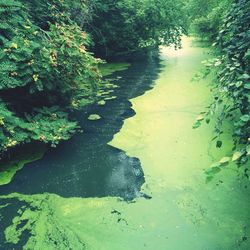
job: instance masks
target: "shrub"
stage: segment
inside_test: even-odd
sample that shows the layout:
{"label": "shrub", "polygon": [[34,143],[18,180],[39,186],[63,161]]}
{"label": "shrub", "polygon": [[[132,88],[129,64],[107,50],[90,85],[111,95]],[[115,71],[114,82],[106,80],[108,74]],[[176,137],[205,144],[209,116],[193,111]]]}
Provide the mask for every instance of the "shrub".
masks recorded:
{"label": "shrub", "polygon": [[[69,111],[93,102],[101,79],[97,66],[99,62],[87,51],[86,47],[90,42],[89,37],[71,18],[64,1],[54,1],[54,5],[47,4],[48,10],[47,14],[51,15],[40,27],[30,14],[29,6],[15,0],[6,1],[0,0],[0,13],[1,17],[0,28],[0,96],[1,114],[0,143],[1,147],[0,152],[16,145],[34,140],[38,140],[55,145],[61,140],[68,139],[78,127],[76,122],[69,122],[68,117]],[[46,30],[42,29],[43,25],[46,26]]]}

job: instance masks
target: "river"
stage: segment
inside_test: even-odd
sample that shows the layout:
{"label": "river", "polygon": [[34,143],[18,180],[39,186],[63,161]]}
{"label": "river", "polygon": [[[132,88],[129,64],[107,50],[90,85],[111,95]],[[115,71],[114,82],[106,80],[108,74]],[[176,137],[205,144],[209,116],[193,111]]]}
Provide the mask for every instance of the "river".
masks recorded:
{"label": "river", "polygon": [[[248,181],[237,172],[237,167],[229,164],[209,182],[206,182],[205,170],[214,162],[231,153],[233,143],[228,132],[222,136],[222,148],[216,148],[215,142],[212,142],[214,121],[204,125],[197,129],[192,128],[197,116],[208,106],[212,99],[210,78],[193,81],[193,77],[201,69],[201,62],[208,57],[208,49],[197,46],[191,39],[185,37],[182,49],[177,51],[167,48],[161,48],[160,58],[153,56],[145,60],[133,63],[128,69],[114,73],[109,80],[118,86],[110,92],[113,98],[106,98],[106,105],[93,105],[76,114],[83,128],[83,133],[75,136],[69,141],[61,144],[58,148],[48,151],[42,159],[27,164],[17,172],[10,183],[0,186],[0,249],[49,249],[138,250],[142,249],[173,250],[223,250],[250,249],[250,219],[249,210],[250,206]],[[99,114],[101,119],[93,121],[87,119],[90,114]],[[230,130],[230,124],[226,124],[226,130]]]}

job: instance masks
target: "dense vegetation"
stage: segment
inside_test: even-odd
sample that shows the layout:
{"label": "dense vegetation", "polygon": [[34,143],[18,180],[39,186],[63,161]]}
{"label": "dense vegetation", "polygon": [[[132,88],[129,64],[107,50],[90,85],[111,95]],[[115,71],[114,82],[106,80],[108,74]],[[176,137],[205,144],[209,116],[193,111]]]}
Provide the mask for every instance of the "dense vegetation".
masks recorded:
{"label": "dense vegetation", "polygon": [[125,0],[101,0],[87,1],[77,0],[73,1],[65,0],[12,0],[6,1],[0,0],[0,141],[0,154],[11,148],[34,141],[44,142],[54,146],[62,140],[67,140],[77,131],[78,125],[72,115],[72,111],[83,107],[95,101],[98,89],[102,82],[98,67],[101,59],[96,59],[90,50],[94,51],[98,55],[106,57],[113,55],[129,54],[142,48],[155,47],[161,44],[180,46],[180,37],[185,28],[181,1]]}
{"label": "dense vegetation", "polygon": [[182,0],[173,1],[169,0],[161,1],[163,0],[92,0],[92,10],[93,16],[92,20],[88,23],[87,27],[94,41],[94,51],[99,55],[106,58],[129,54],[140,49],[151,47],[156,47],[160,45],[168,45],[173,44],[177,47],[180,47],[181,35],[185,31],[186,25],[183,10],[183,5]]}
{"label": "dense vegetation", "polygon": [[[234,126],[233,133],[235,140],[235,146],[232,158],[226,157],[215,167],[218,167],[221,163],[225,163],[230,160],[237,161],[240,165],[246,163],[250,154],[250,2],[247,0],[233,1],[229,0],[217,1],[201,1],[191,0],[190,17],[194,20],[192,24],[193,31],[200,37],[206,37],[213,45],[216,50],[215,57],[206,63],[207,68],[213,71],[216,75],[215,96],[215,101],[211,105],[207,115],[207,122],[210,116],[214,115],[214,110],[219,110],[220,114],[217,121],[216,128],[217,147],[221,146],[220,136],[223,132],[223,121],[230,119]],[[194,13],[195,9],[199,8],[199,6],[206,6],[198,15]],[[245,172],[248,177],[248,170],[246,167]]]}
{"label": "dense vegetation", "polygon": [[11,1],[0,1],[0,13],[1,17],[0,30],[0,57],[1,61],[0,70],[0,119],[1,123],[0,134],[0,146],[2,151],[19,144],[37,140],[54,145],[61,140],[68,139],[77,130],[77,123],[68,121],[68,110],[73,109],[92,100],[99,81],[99,74],[96,66],[98,62],[91,54],[87,52],[85,47],[89,42],[88,37],[71,18],[64,1],[51,1],[45,5],[46,9],[42,11],[42,17],[30,15],[33,3],[30,7],[19,1],[9,0]]}
{"label": "dense vegetation", "polygon": [[78,129],[78,124],[71,112],[97,100],[97,92],[103,81],[97,65],[102,61],[96,56],[108,59],[132,55],[134,52],[164,45],[173,45],[180,48],[181,35],[189,28],[192,34],[213,43],[216,53],[215,57],[207,62],[207,68],[216,73],[215,99],[206,115],[208,122],[215,110],[219,110],[220,114],[216,127],[216,146],[221,147],[220,136],[223,132],[223,121],[230,118],[234,124],[235,148],[233,159],[241,163],[245,163],[250,153],[250,49],[250,2],[246,0],[225,0],[221,1],[213,0],[164,1],[160,0],[101,0],[85,1],[77,0],[73,1],[65,0],[12,0],[8,1],[0,0],[0,133],[0,153],[21,144],[36,141],[47,143],[54,146],[62,140],[68,140]]}
{"label": "dense vegetation", "polygon": [[220,29],[223,24],[224,20],[233,1],[234,0],[220,0],[222,1],[214,0],[187,0],[184,9],[187,16],[189,27],[189,33],[195,36],[196,35],[203,39],[207,39],[211,41],[216,39],[219,33]]}

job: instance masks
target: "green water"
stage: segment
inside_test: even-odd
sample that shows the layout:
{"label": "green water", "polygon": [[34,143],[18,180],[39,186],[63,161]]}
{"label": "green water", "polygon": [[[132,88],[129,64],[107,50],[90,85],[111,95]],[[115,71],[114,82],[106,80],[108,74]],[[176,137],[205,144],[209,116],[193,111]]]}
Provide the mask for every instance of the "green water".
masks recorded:
{"label": "green water", "polygon": [[113,73],[118,71],[122,71],[128,68],[131,65],[128,63],[106,63],[100,66],[101,75],[102,74],[103,76],[107,76],[112,74]]}
{"label": "green water", "polygon": [[184,39],[184,49],[177,51],[163,48],[161,53],[163,67],[154,87],[143,95],[130,100],[136,115],[125,120],[122,128],[108,145],[124,150],[130,157],[137,157],[140,161],[145,177],[145,182],[142,187],[142,191],[153,198],[147,199],[138,197],[133,201],[127,202],[115,197],[93,198],[63,198],[59,195],[48,193],[29,195],[14,193],[2,196],[1,200],[6,202],[0,209],[11,207],[12,200],[18,200],[20,204],[18,212],[5,230],[6,245],[5,249],[13,249],[13,244],[23,245],[22,249],[59,249],[128,250],[154,249],[161,250],[221,250],[250,249],[249,236],[250,217],[249,212],[250,205],[247,181],[238,175],[235,166],[229,165],[210,182],[205,182],[204,170],[214,162],[229,154],[232,147],[232,141],[229,135],[223,134],[223,146],[219,149],[210,141],[213,136],[213,122],[198,129],[192,129],[192,125],[199,114],[210,102],[212,97],[210,91],[208,79],[197,82],[190,81],[200,67],[200,62],[207,57],[207,49],[192,46],[191,39]]}
{"label": "green water", "polygon": [[33,144],[31,145],[23,146],[23,150],[20,152],[14,154],[12,153],[9,158],[5,159],[0,162],[0,186],[5,185],[10,183],[17,172],[21,170],[25,165],[36,160],[41,159],[46,151],[46,147],[45,145],[37,144]]}

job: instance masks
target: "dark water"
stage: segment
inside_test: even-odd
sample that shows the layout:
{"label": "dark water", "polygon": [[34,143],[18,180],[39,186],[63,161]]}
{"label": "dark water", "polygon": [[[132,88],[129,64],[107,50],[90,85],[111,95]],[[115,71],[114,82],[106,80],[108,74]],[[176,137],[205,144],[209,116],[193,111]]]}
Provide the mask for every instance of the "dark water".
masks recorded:
{"label": "dark water", "polygon": [[[84,133],[75,135],[71,140],[63,143],[58,148],[48,151],[44,158],[35,162],[28,164],[21,170],[17,173],[11,183],[0,187],[0,194],[6,194],[17,192],[25,194],[54,193],[64,197],[95,197],[118,196],[128,200],[132,199],[139,195],[141,186],[144,182],[144,174],[139,159],[127,156],[125,152],[121,150],[108,145],[107,144],[121,128],[125,119],[134,115],[129,99],[141,95],[152,87],[160,71],[160,62],[158,56],[143,58],[145,59],[132,63],[131,67],[125,71],[116,73],[112,76],[119,87],[115,89],[112,95],[117,96],[117,99],[107,101],[106,105],[102,106],[96,105],[92,105],[76,114]],[[101,115],[102,119],[97,121],[88,121],[88,116],[94,113]]]}
{"label": "dark water", "polygon": [[[165,66],[161,67],[158,59],[133,64],[130,69],[113,77],[122,77],[117,83],[121,88],[114,90],[118,100],[108,101],[105,107],[95,105],[77,114],[85,133],[74,137],[71,141],[66,142],[56,149],[49,151],[43,159],[27,166],[17,174],[11,184],[0,187],[1,194],[19,192],[0,199],[0,250],[17,249],[85,249],[130,250],[130,249],[189,250],[249,250],[250,228],[249,207],[249,180],[238,177],[235,164],[231,163],[224,167],[211,182],[206,183],[204,172],[214,162],[231,153],[233,142],[231,136],[225,132],[222,136],[223,146],[219,149],[211,140],[213,136],[214,120],[195,131],[192,127],[200,111],[210,103],[212,97],[208,85],[210,79],[202,79],[198,85],[191,80],[200,66],[200,62],[207,58],[203,48],[193,46],[192,40],[188,38],[184,40],[183,50],[175,51],[171,49],[163,48],[161,57]],[[119,196],[128,201],[140,194],[140,188],[144,180],[144,170],[146,182],[142,190],[152,195],[153,199],[136,199],[134,204],[105,196]],[[99,113],[104,119],[91,122],[87,120],[88,114]],[[134,115],[129,99],[141,95],[154,85],[154,89],[131,101],[136,114],[132,119],[125,119]],[[85,199],[69,198],[76,197],[101,197]],[[51,193],[55,193],[67,198],[63,198]]]}

